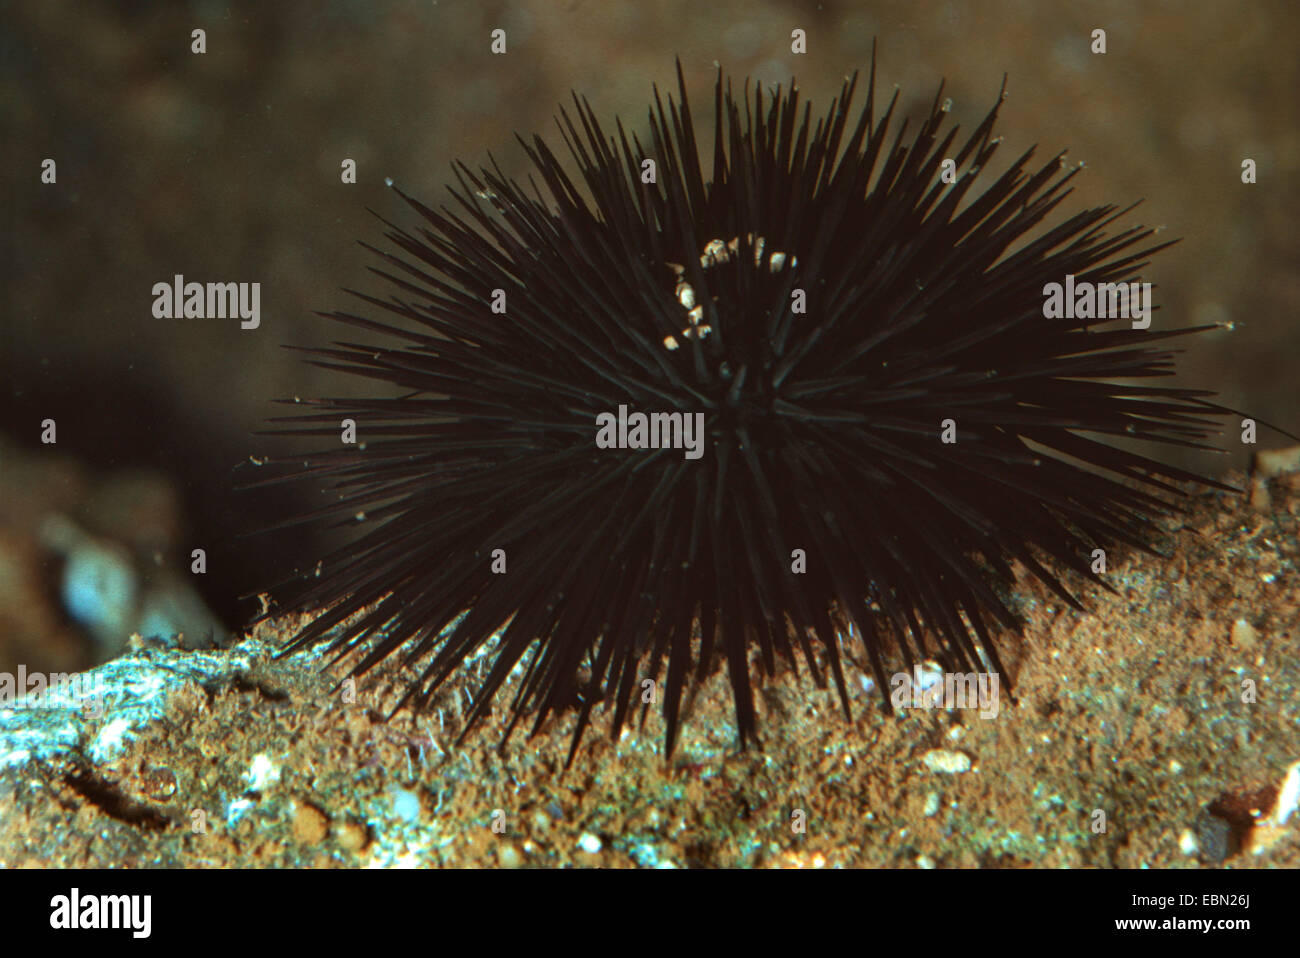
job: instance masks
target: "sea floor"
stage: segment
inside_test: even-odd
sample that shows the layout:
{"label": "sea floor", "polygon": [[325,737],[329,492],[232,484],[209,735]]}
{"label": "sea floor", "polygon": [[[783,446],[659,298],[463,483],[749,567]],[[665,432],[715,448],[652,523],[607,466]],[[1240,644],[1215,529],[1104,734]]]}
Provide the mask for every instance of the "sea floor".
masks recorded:
{"label": "sea floor", "polygon": [[1077,612],[1026,578],[1022,587],[1024,635],[1003,640],[1016,702],[1003,695],[995,718],[970,709],[919,709],[888,716],[856,672],[850,674],[853,720],[846,721],[834,690],[816,689],[807,673],[777,676],[759,697],[761,744],[738,751],[726,676],[719,671],[691,704],[676,754],[666,762],[657,713],[611,742],[600,709],[574,764],[565,772],[572,712],[528,739],[528,721],[500,753],[503,706],[460,747],[454,743],[477,673],[474,668],[444,688],[427,714],[383,717],[409,675],[391,663],[358,681],[354,697],[311,655],[274,659],[271,652],[299,622],[275,620],[227,650],[187,651],[134,641],[125,655],[99,668],[110,703],[96,719],[66,710],[0,710],[0,866],[629,867],[1300,867],[1300,813],[1280,821],[1296,783],[1283,783],[1300,756],[1299,483],[1284,475],[1253,505],[1241,495],[1200,494],[1187,515],[1169,523],[1163,559],[1128,551],[1111,558],[1113,593],[1083,589],[1086,613]]}

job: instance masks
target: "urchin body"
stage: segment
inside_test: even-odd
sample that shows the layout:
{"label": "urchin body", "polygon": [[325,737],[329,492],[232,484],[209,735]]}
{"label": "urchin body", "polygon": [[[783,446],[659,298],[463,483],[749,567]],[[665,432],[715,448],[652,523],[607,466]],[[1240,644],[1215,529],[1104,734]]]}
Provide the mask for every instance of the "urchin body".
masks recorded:
{"label": "urchin body", "polygon": [[[941,95],[909,144],[890,130],[896,99],[876,119],[874,67],[863,110],[850,112],[856,78],[817,120],[794,92],[735,96],[720,76],[715,91],[714,156],[702,159],[680,72],[681,102],[654,100],[648,145],[623,130],[608,138],[585,100],[560,125],[581,177],[575,183],[541,137],[523,144],[536,171],[526,185],[458,165],[452,205],[434,210],[402,194],[425,222],[417,232],[389,228],[396,253],[380,251],[391,297],[360,296],[386,322],[346,312],[331,317],[367,330],[371,340],[312,350],[315,362],[399,387],[391,399],[318,401],[321,410],[283,431],[336,437],[339,416],[354,417],[366,443],[291,459],[284,476],[330,481],[338,500],[313,518],[365,518],[361,532],[282,597],[294,609],[328,608],[292,641],[357,653],[356,674],[399,650],[422,669],[406,700],[419,707],[468,657],[499,636],[469,724],[480,718],[512,668],[527,663],[509,727],[529,713],[535,726],[576,703],[575,749],[597,700],[608,704],[615,733],[652,680],[673,748],[684,690],[725,661],[742,741],[756,734],[751,668],[770,676],[779,657],[831,675],[847,708],[841,637],[850,626],[882,692],[890,669],[935,659],[954,671],[1001,671],[993,638],[1018,622],[1001,597],[1017,562],[1073,604],[1061,570],[1094,580],[1092,551],[1121,543],[1148,548],[1153,525],[1189,474],[1107,443],[1108,436],[1199,446],[1225,411],[1200,392],[1131,382],[1170,374],[1173,355],[1152,344],[1175,333],[1096,319],[1044,317],[1043,289],[1069,275],[1088,283],[1131,281],[1153,251],[1150,229],[1104,230],[1125,210],[1088,209],[1047,230],[1039,226],[1069,192],[1060,157],[1029,171],[1030,150],[980,193],[972,188],[999,145],[992,136],[997,104],[964,142],[947,132]],[[665,443],[597,441],[620,408],[664,415]],[[670,434],[687,417],[700,424],[699,455],[683,455]]]}

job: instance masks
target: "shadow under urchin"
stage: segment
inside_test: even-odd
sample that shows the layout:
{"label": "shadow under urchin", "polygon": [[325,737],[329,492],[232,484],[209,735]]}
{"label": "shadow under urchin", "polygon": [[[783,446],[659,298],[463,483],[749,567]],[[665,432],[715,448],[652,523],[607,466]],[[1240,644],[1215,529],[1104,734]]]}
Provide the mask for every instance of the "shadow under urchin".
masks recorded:
{"label": "shadow under urchin", "polygon": [[[1212,327],[1152,331],[1109,320],[1044,318],[1045,283],[1130,281],[1158,248],[1146,227],[1105,232],[1127,210],[1106,205],[1039,227],[1070,191],[1061,155],[1028,170],[1032,148],[980,192],[972,188],[999,146],[992,132],[1002,97],[959,146],[939,94],[914,135],[890,131],[898,93],[876,120],[874,55],[864,108],[850,112],[858,76],[816,117],[796,90],[734,94],[720,70],[714,92],[715,151],[702,158],[679,63],[679,102],[654,95],[647,145],[620,124],[609,137],[584,98],[557,121],[580,177],[575,181],[541,137],[520,141],[534,169],[525,183],[456,163],[449,204],[435,209],[401,193],[423,222],[413,231],[386,224],[395,252],[378,251],[389,297],[355,293],[371,314],[327,313],[366,337],[308,351],[312,363],[393,386],[383,398],[314,400],[311,414],[277,418],[276,433],[332,439],[332,449],[272,460],[266,482],[310,482],[332,491],[331,504],[289,520],[358,525],[354,539],[274,589],[283,611],[323,611],[293,637],[285,652],[324,643],[358,675],[399,651],[420,671],[398,706],[425,706],[440,685],[501,632],[461,737],[482,719],[511,670],[524,663],[502,745],[525,715],[536,733],[551,716],[576,707],[570,762],[598,701],[612,710],[611,735],[623,729],[649,678],[657,682],[670,755],[679,732],[683,693],[725,662],[742,746],[757,735],[753,685],[801,659],[821,687],[828,672],[849,714],[843,659],[859,656],[885,694],[888,668],[935,659],[948,671],[1002,671],[994,637],[1021,624],[1007,602],[1016,562],[1078,609],[1064,570],[1108,588],[1090,568],[1092,549],[1125,545],[1150,551],[1157,517],[1176,509],[1180,481],[1227,487],[1109,443],[1107,436],[1202,448],[1226,410],[1205,391],[1132,383],[1172,375],[1174,354],[1152,344]],[[679,449],[598,449],[596,416],[620,409],[705,414],[703,458],[687,460]],[[339,442],[340,417],[356,420],[358,446]],[[940,441],[944,419],[956,422],[956,443]],[[955,183],[939,176],[944,158],[956,161]],[[496,549],[505,550],[506,574],[492,571]],[[643,182],[644,159],[655,160],[654,182]],[[806,571],[795,572],[794,549],[806,553]]]}

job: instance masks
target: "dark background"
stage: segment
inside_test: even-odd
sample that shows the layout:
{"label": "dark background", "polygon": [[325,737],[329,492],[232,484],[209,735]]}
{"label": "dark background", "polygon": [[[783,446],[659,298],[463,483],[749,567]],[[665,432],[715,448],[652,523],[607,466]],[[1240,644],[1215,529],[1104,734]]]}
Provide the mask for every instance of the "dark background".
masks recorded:
{"label": "dark background", "polygon": [[[277,518],[289,505],[282,496],[233,492],[232,468],[248,456],[285,448],[253,435],[278,397],[344,395],[358,386],[304,365],[280,344],[321,344],[338,331],[312,312],[350,305],[338,287],[381,290],[355,240],[382,241],[374,211],[409,226],[413,217],[383,185],[386,175],[415,195],[439,202],[454,157],[476,166],[491,152],[508,173],[526,173],[513,132],[543,132],[559,150],[552,117],[573,88],[588,95],[597,114],[643,132],[652,83],[674,87],[673,58],[679,56],[699,115],[706,114],[717,60],[731,74],[787,84],[793,72],[816,107],[825,104],[846,73],[869,66],[872,38],[880,42],[879,82],[902,87],[904,115],[918,115],[946,75],[956,122],[970,128],[992,103],[1006,71],[1010,96],[1002,111],[1003,162],[1037,142],[1043,158],[1063,148],[1088,165],[1068,206],[1146,201],[1127,221],[1166,225],[1183,243],[1162,254],[1143,277],[1157,283],[1157,327],[1233,321],[1239,326],[1192,340],[1183,368],[1185,385],[1218,388],[1225,402],[1300,431],[1294,364],[1300,348],[1296,183],[1300,141],[1295,121],[1297,4],[1287,3],[822,2],[388,2],[7,2],[0,39],[3,229],[0,235],[0,435],[37,454],[40,420],[57,417],[60,449],[94,472],[146,466],[172,477],[192,539],[209,548],[206,599],[233,626],[256,608],[234,598],[281,575],[317,545],[298,532],[245,541],[232,535]],[[177,273],[196,281],[261,282],[262,326],[246,332],[235,321],[154,319],[151,287]],[[1240,453],[1190,461],[1210,473],[1246,465]],[[47,156],[58,161],[58,185],[40,184],[40,163]],[[1107,29],[1108,54],[1089,53],[1089,32]],[[489,54],[490,31],[507,30],[508,54]],[[789,53],[792,28],[808,31],[808,54]],[[1258,160],[1259,184],[1240,184],[1244,157]],[[345,156],[359,164],[357,186],[339,182]],[[207,30],[207,54],[189,53],[195,27]]]}

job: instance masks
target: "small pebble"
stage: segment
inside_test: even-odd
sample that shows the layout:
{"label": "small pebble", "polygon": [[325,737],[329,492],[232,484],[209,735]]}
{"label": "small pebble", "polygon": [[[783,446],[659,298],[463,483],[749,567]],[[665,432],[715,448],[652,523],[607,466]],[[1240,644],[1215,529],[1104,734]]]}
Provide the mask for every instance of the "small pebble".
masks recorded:
{"label": "small pebble", "polygon": [[1205,809],[1198,817],[1195,824],[1197,844],[1203,861],[1215,864],[1221,863],[1239,850],[1239,843],[1229,822]]}
{"label": "small pebble", "polygon": [[151,799],[158,801],[166,800],[175,794],[178,787],[175,775],[168,768],[156,768],[148,771],[144,777],[143,783]]}
{"label": "small pebble", "polygon": [[519,868],[523,863],[523,857],[517,848],[512,843],[504,842],[497,849],[496,854],[499,865],[504,868]]}
{"label": "small pebble", "polygon": [[940,805],[940,795],[936,792],[931,792],[927,794],[923,813],[926,817],[931,817],[938,812]]}
{"label": "small pebble", "polygon": [[292,824],[292,831],[295,841],[304,845],[316,845],[323,841],[328,833],[328,819],[322,811],[308,804],[296,802]]}
{"label": "small pebble", "polygon": [[338,845],[347,851],[358,852],[365,848],[369,840],[368,830],[365,826],[355,822],[345,822],[338,827],[337,834]]}
{"label": "small pebble", "polygon": [[948,774],[959,774],[968,771],[972,765],[969,757],[963,753],[949,750],[932,750],[923,755],[923,762],[930,771]]}
{"label": "small pebble", "polygon": [[1245,618],[1240,618],[1233,623],[1230,635],[1232,644],[1236,649],[1249,650],[1255,647],[1258,635],[1257,631]]}
{"label": "small pebble", "polygon": [[578,842],[578,846],[586,853],[594,855],[600,852],[602,845],[601,839],[596,835],[589,833],[583,833]]}

